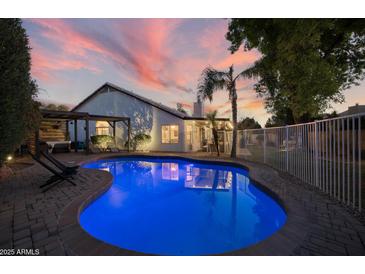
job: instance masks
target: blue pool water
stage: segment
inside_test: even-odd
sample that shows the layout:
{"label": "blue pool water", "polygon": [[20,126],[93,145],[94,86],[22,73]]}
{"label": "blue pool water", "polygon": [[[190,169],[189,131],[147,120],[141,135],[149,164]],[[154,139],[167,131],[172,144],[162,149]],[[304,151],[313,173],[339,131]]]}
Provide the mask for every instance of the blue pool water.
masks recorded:
{"label": "blue pool water", "polygon": [[109,171],[114,177],[113,184],[109,190],[93,202],[81,213],[80,220],[81,226],[95,238],[116,246],[127,249],[151,254],[170,255],[205,255],[222,253],[247,247],[267,238],[278,230],[286,222],[286,215],[283,209],[270,197],[250,182],[247,171],[236,167],[222,166],[176,159],[136,158],[118,158],[116,159],[101,160],[83,165],[87,168],[95,168]]}

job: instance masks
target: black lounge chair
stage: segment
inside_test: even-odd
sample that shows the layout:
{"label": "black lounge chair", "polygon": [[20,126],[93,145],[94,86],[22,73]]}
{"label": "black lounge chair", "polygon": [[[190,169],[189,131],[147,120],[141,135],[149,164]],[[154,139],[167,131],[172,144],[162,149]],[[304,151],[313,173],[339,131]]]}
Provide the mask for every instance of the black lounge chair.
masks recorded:
{"label": "black lounge chair", "polygon": [[28,152],[32,158],[41,165],[52,173],[54,174],[51,178],[47,180],[48,181],[39,187],[41,188],[43,188],[48,187],[49,188],[43,189],[42,193],[50,189],[60,183],[64,181],[66,181],[75,186],[77,185],[70,179],[70,174],[67,174],[63,172],[61,173],[58,172],[47,164],[38,158],[29,151]]}
{"label": "black lounge chair", "polygon": [[41,150],[40,152],[43,157],[44,157],[52,163],[63,172],[66,174],[74,175],[76,174],[79,167],[79,165],[69,166],[65,165],[50,154],[49,154],[47,150],[43,151]]}

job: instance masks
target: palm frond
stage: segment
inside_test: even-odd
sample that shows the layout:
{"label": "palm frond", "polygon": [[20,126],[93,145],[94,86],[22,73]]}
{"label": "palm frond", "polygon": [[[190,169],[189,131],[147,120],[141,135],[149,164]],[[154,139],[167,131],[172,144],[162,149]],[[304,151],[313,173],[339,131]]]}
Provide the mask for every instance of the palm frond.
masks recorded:
{"label": "palm frond", "polygon": [[210,112],[206,114],[206,118],[209,120],[212,125],[213,128],[217,127],[216,126],[216,122],[217,110]]}
{"label": "palm frond", "polygon": [[224,71],[219,71],[214,69],[210,67],[206,67],[208,68],[204,69],[201,75],[198,86],[198,97],[202,98],[204,100],[209,99],[209,101],[212,101],[213,97],[213,93],[218,90],[226,89],[227,88],[228,80],[228,73]]}
{"label": "palm frond", "polygon": [[260,70],[262,69],[263,63],[263,58],[258,59],[260,60],[255,61],[255,63],[250,67],[246,69],[237,75],[236,78],[247,79],[258,78],[260,74]]}

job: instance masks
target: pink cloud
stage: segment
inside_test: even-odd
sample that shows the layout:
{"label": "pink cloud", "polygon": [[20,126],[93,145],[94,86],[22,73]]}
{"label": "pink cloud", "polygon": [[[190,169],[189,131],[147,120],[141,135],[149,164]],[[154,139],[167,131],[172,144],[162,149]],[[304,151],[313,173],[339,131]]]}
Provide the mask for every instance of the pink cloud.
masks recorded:
{"label": "pink cloud", "polygon": [[147,87],[151,87],[165,91],[169,88],[176,88],[183,87],[186,82],[179,74],[175,74],[173,64],[174,52],[169,40],[176,29],[182,21],[178,19],[146,19],[139,21],[138,28],[131,28],[126,24],[118,25],[116,29],[122,32],[127,39],[125,41],[127,45],[131,50],[127,53],[131,55],[133,61],[131,64],[136,73],[138,84]]}
{"label": "pink cloud", "polygon": [[41,42],[36,39],[32,39],[30,41],[32,49],[31,53],[32,57],[32,74],[36,79],[52,83],[62,81],[55,76],[55,72],[64,71],[75,71],[84,69],[96,74],[101,72],[99,68],[92,64],[90,57],[86,56],[85,49],[95,49],[96,47],[92,46],[92,42],[82,38],[61,20],[57,19],[32,19],[32,22],[42,27],[40,35],[50,41],[57,45],[58,50],[51,50],[45,47]]}
{"label": "pink cloud", "polygon": [[218,62],[215,66],[219,69],[226,69],[230,66],[232,65],[237,66],[247,66],[252,64],[257,60],[259,59],[260,55],[255,51],[244,52],[243,50],[239,50],[233,54],[229,54],[229,55]]}
{"label": "pink cloud", "polygon": [[[171,86],[175,88],[183,88],[186,81],[180,77],[173,77],[165,70],[169,65],[169,57],[172,53],[168,46],[168,40],[171,33],[174,29],[179,24],[180,20],[168,20],[164,19],[142,20],[138,23],[138,28],[130,28],[129,24],[116,24],[112,25],[117,37],[119,32],[124,39],[113,46],[103,43],[98,39],[89,36],[77,31],[69,24],[63,20],[57,19],[34,19],[32,22],[42,27],[41,35],[48,40],[54,43],[60,50],[66,58],[71,59],[76,57],[85,62],[74,61],[69,64],[76,68],[86,68],[82,65],[90,65],[91,62],[86,62],[86,59],[98,59],[93,53],[101,56],[102,59],[133,70],[124,75],[139,86],[152,88],[160,91],[164,91]],[[47,68],[43,66],[38,69],[39,70]]]}
{"label": "pink cloud", "polygon": [[63,52],[70,55],[83,56],[85,57],[88,51],[98,52],[96,53],[104,54],[106,51],[91,39],[74,30],[71,25],[67,24],[64,20],[60,19],[32,19],[31,21],[38,25],[42,27],[41,35],[46,38],[58,45],[61,48]]}
{"label": "pink cloud", "polygon": [[[259,57],[257,52],[247,52],[239,51],[232,55],[227,51],[228,45],[224,37],[227,29],[227,22],[223,20],[218,20],[208,25],[204,25],[203,33],[191,37],[178,29],[186,22],[179,19],[150,19],[128,20],[112,20],[101,29],[79,26],[75,22],[59,19],[32,19],[31,22],[39,27],[39,34],[36,38],[31,37],[33,50],[32,55],[33,62],[32,74],[46,83],[57,81],[57,72],[86,70],[93,74],[103,74],[102,66],[111,67],[120,72],[121,78],[128,81],[133,85],[134,89],[159,93],[163,96],[170,94],[183,97],[195,89],[202,70],[209,64],[218,69],[226,69],[233,64],[237,70],[252,63]],[[215,95],[213,104],[206,103],[206,109],[218,109],[222,112],[230,109],[227,92],[220,92]],[[240,80],[237,84],[237,89],[244,93],[252,84],[252,80]],[[185,108],[191,108],[191,104],[185,104]],[[256,99],[248,96],[247,101]],[[185,45],[189,45],[189,50],[185,49]],[[97,20],[94,24],[98,24]]]}

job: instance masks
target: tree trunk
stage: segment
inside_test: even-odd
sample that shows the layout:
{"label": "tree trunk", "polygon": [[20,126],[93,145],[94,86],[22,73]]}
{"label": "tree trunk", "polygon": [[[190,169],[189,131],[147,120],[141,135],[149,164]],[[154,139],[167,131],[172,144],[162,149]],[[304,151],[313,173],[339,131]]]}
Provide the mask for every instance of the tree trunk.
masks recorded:
{"label": "tree trunk", "polygon": [[220,156],[219,147],[219,141],[217,129],[213,128],[213,135],[215,146],[216,146],[218,158]]}
{"label": "tree trunk", "polygon": [[237,136],[237,95],[235,86],[235,82],[232,86],[232,90],[231,92],[232,96],[231,100],[232,106],[232,114],[233,128],[232,145],[231,154],[231,158],[236,158]]}

